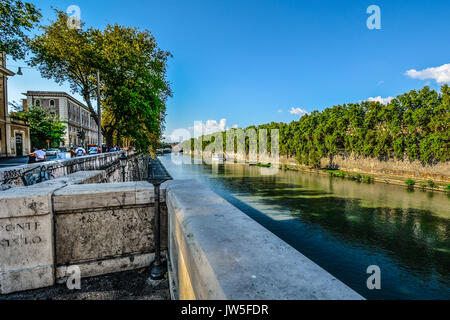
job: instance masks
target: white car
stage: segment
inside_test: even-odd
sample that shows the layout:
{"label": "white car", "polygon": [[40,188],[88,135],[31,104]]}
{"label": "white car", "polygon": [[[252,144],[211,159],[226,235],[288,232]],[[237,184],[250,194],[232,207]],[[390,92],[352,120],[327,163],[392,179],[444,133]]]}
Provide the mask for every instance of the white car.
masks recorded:
{"label": "white car", "polygon": [[61,151],[58,149],[52,149],[48,150],[44,153],[46,153],[46,156],[55,156]]}

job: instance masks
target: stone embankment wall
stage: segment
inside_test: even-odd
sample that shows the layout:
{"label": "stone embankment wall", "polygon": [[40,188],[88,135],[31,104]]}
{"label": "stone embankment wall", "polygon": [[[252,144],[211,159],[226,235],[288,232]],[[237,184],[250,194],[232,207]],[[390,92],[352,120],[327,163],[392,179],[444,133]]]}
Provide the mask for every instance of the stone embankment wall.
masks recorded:
{"label": "stone embankment wall", "polygon": [[[0,294],[45,287],[64,282],[78,268],[81,278],[145,267],[149,266],[154,258],[154,187],[147,182],[137,182],[94,184],[82,184],[102,171],[82,172],[28,187],[19,187],[4,191],[0,198]],[[362,299],[361,296],[253,220],[197,181],[189,180],[166,181],[162,186],[161,237],[162,249],[169,252],[169,274],[172,298],[179,299]]]}
{"label": "stone embankment wall", "polygon": [[[332,163],[329,158],[322,158],[320,162],[322,168],[332,168],[364,174],[399,176],[409,178],[424,180],[432,179],[436,182],[450,182],[450,162],[439,162],[432,165],[428,164],[424,165],[418,160],[412,162],[408,160],[398,160],[394,158],[385,159],[381,159],[369,157],[361,157],[341,153],[333,157]],[[284,156],[280,156],[279,163],[294,166],[300,165],[295,158],[289,158]],[[249,162],[249,155],[235,154],[229,154],[228,157],[233,160]],[[266,158],[257,161],[265,163],[269,162],[276,163],[275,159]],[[201,154],[188,151],[186,154],[201,158]],[[209,159],[212,155],[203,155]]]}
{"label": "stone embankment wall", "polygon": [[[0,294],[51,286],[69,276],[69,267],[78,266],[81,278],[139,268],[149,265],[153,260],[154,194],[153,186],[147,182],[108,183],[102,184],[82,184],[98,176],[103,171],[90,171],[77,173],[29,187],[16,187],[0,193]],[[161,220],[162,230],[167,230],[167,211],[162,198]],[[161,240],[163,249],[167,248],[167,233],[162,231]]]}
{"label": "stone embankment wall", "polygon": [[[103,183],[120,179],[120,170],[113,165],[105,169],[76,172],[30,186],[15,186],[0,192],[0,294],[4,294],[45,287],[64,282],[76,272],[81,278],[146,267],[154,260],[154,187],[147,182]],[[169,252],[169,276],[171,284],[171,294],[174,299],[363,299],[358,294],[286,243],[197,181],[189,180],[178,180],[165,182],[161,187],[161,248]],[[129,164],[128,180],[145,176],[146,158],[136,156]],[[101,168],[93,165],[90,169]]]}
{"label": "stone embankment wall", "polygon": [[[23,186],[27,185],[25,177],[27,175],[40,172],[47,173],[53,179],[66,176],[76,172],[85,171],[104,171],[104,176],[101,181],[94,182],[118,182],[122,181],[121,167],[118,159],[121,153],[119,152],[113,152],[64,160],[54,161],[50,161],[42,163],[25,165],[9,168],[0,169],[0,191],[14,187]],[[148,162],[149,156],[145,154],[139,154],[132,152],[127,152],[128,160],[126,171],[126,181],[140,181],[145,179],[148,175]]]}
{"label": "stone embankment wall", "polygon": [[441,163],[441,162],[431,165],[428,164],[424,165],[418,160],[412,162],[408,160],[398,160],[394,158],[386,159],[382,159],[367,157],[359,157],[342,153],[333,157],[332,163],[329,158],[321,158],[321,167],[331,167],[343,170],[363,173],[400,176],[424,180],[431,179],[435,181],[446,182],[450,182],[450,162]]}

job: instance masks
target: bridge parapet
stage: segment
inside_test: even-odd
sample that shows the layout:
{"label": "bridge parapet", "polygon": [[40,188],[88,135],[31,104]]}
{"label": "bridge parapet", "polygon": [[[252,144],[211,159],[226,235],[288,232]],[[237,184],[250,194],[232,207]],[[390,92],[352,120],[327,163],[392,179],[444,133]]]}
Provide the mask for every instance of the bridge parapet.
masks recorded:
{"label": "bridge parapet", "polygon": [[[46,287],[65,280],[69,267],[78,266],[81,278],[147,267],[154,260],[154,188],[149,182],[139,182],[88,184],[82,183],[100,179],[105,175],[104,171],[88,171],[66,176],[29,187],[18,187],[0,193],[0,294]],[[269,231],[200,183],[194,180],[174,180],[162,184],[161,219],[161,247],[168,250],[169,271],[172,299],[248,299],[252,300],[279,299],[363,299],[358,294]]]}
{"label": "bridge parapet", "polygon": [[360,295],[229,203],[195,180],[174,180],[166,183],[166,200],[169,217],[169,232],[170,278],[176,291],[172,290],[174,299],[194,299],[273,300],[304,299],[308,300],[323,299],[363,299]]}
{"label": "bridge parapet", "polygon": [[[153,259],[154,190],[152,185],[147,182],[108,183],[102,184],[75,184],[67,185],[67,179],[79,182],[89,178],[99,172],[88,172],[88,174],[77,173],[78,178],[68,176],[29,187],[19,187],[2,192],[0,198],[0,294],[40,288],[54,285],[56,281],[62,281],[68,276],[67,271],[70,266],[77,266],[80,270],[80,277],[87,277],[145,267],[149,265]],[[161,224],[167,226],[166,219],[167,215],[163,199]],[[166,248],[167,233],[162,233],[161,238],[162,248]]]}
{"label": "bridge parapet", "polygon": [[[0,191],[15,187],[32,185],[82,171],[90,171],[103,170],[106,174],[105,182],[121,182],[121,178],[119,160],[120,152],[113,152],[74,158],[73,159],[49,161],[41,163],[23,165],[11,168],[6,168],[0,169]],[[139,154],[130,151],[127,152],[128,162],[126,170],[127,174],[126,181],[138,181],[145,180],[148,175],[148,164],[149,154]]]}

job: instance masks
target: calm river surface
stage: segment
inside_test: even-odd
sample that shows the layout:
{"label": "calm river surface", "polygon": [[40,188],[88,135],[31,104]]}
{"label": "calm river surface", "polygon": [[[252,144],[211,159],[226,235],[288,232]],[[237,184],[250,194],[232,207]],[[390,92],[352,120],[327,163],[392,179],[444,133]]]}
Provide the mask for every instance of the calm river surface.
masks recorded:
{"label": "calm river surface", "polygon": [[[310,173],[278,171],[275,175],[261,175],[268,169],[237,164],[214,166],[203,164],[196,164],[188,157],[173,155],[175,161],[182,164],[175,164],[170,155],[159,157],[174,179],[196,179],[202,181],[211,189],[339,279],[368,299],[450,299],[450,197],[443,193],[419,191],[409,191],[401,187],[379,183],[367,184]],[[381,270],[381,290],[368,290],[366,284],[369,275],[365,272],[370,265],[378,265]]]}

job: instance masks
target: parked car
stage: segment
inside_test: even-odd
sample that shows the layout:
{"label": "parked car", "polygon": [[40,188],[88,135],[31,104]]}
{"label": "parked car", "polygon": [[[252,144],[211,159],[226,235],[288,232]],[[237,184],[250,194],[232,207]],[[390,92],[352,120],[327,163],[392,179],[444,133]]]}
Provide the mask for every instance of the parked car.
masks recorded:
{"label": "parked car", "polygon": [[60,150],[55,148],[53,149],[47,150],[46,152],[46,156],[56,156],[60,151]]}
{"label": "parked car", "polygon": [[89,153],[87,154],[91,155],[94,155],[98,153],[98,147],[92,147],[89,149]]}

